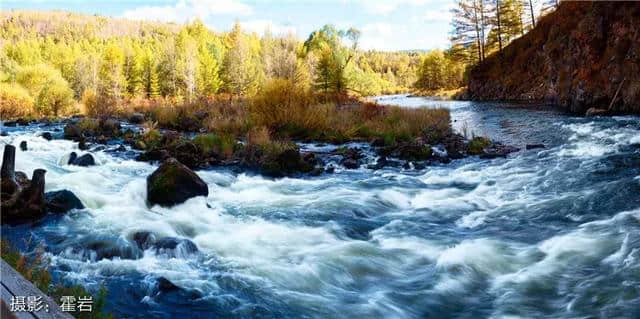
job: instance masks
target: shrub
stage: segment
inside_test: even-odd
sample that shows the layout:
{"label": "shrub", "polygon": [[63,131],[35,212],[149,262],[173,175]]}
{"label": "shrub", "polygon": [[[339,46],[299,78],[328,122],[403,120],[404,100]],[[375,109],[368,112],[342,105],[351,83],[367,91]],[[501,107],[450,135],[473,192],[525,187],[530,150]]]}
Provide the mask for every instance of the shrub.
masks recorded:
{"label": "shrub", "polygon": [[60,80],[64,81],[60,73],[60,71],[46,64],[33,65],[25,66],[19,69],[16,75],[16,82],[28,90],[33,97],[38,96],[43,87],[49,82],[56,80]]}
{"label": "shrub", "polygon": [[49,116],[50,115],[55,116],[72,113],[75,102],[73,96],[73,92],[64,79],[55,79],[46,83],[39,93],[36,102],[36,109],[40,114]]}
{"label": "shrub", "polygon": [[89,118],[84,118],[82,119],[76,123],[76,126],[83,132],[89,132],[93,133],[99,130],[99,125],[98,120]]}
{"label": "shrub", "polygon": [[247,137],[247,145],[250,147],[257,147],[263,150],[266,156],[271,157],[276,157],[280,154],[287,150],[292,150],[297,149],[297,145],[295,143],[288,141],[282,141],[272,140],[268,130],[266,127],[256,127],[248,132]]}
{"label": "shrub", "polygon": [[141,136],[141,139],[136,143],[142,143],[137,145],[138,148],[143,149],[151,149],[157,146],[161,143],[163,137],[161,132],[155,128],[155,123],[151,122],[147,122],[143,124],[144,130]]}
{"label": "shrub", "polygon": [[26,66],[21,68],[16,75],[16,81],[26,89],[28,90],[31,96],[36,98],[35,105],[35,111],[43,115],[50,115],[57,116],[60,114],[71,112],[74,104],[73,93],[67,82],[62,76],[59,70],[44,64]]}
{"label": "shrub", "polygon": [[6,119],[25,116],[32,113],[34,110],[34,102],[28,91],[18,84],[0,83],[0,118]]}
{"label": "shrub", "polygon": [[210,133],[208,134],[200,134],[196,136],[193,140],[193,142],[203,154],[208,155],[219,155],[225,158],[231,158],[235,149],[236,144],[236,140],[233,135],[227,134],[219,135]]}
{"label": "shrub", "polygon": [[322,109],[315,107],[313,95],[309,91],[299,87],[291,80],[281,79],[273,79],[268,81],[252,100],[250,110],[253,123],[260,126],[265,126],[280,135],[295,137],[302,137],[310,132],[324,129],[327,127],[326,114],[323,114]]}
{"label": "shrub", "polygon": [[485,148],[490,145],[490,141],[486,138],[482,137],[475,137],[467,143],[467,152],[472,155],[478,155],[483,153]]}
{"label": "shrub", "polygon": [[82,103],[84,107],[84,112],[86,115],[95,117],[100,115],[100,111],[98,107],[98,101],[95,89],[89,89],[84,90],[82,97]]}

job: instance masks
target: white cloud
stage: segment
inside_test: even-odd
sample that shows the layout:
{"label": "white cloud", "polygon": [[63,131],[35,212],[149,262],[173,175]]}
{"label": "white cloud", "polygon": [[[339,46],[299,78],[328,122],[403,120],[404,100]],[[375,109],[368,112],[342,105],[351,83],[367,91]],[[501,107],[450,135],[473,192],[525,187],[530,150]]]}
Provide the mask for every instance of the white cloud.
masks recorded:
{"label": "white cloud", "polygon": [[429,0],[357,0],[364,8],[368,13],[376,14],[385,15],[393,11],[397,8],[401,6],[407,5],[412,6],[420,6],[439,1]]}
{"label": "white cloud", "polygon": [[272,20],[265,20],[252,20],[240,22],[242,28],[250,32],[254,32],[258,34],[263,34],[268,29],[272,34],[277,35],[297,34],[297,28],[291,25],[286,25],[274,23]]}
{"label": "white cloud", "polygon": [[129,19],[177,22],[186,22],[197,17],[201,19],[216,15],[235,15],[242,16],[251,15],[253,11],[252,7],[237,0],[179,0],[175,5],[157,6],[144,6],[125,11],[121,16]]}
{"label": "white cloud", "polygon": [[451,7],[445,7],[447,8],[439,9],[433,9],[427,10],[423,16],[421,17],[421,21],[419,21],[424,23],[443,22],[450,22],[452,18],[451,9]]}
{"label": "white cloud", "polygon": [[419,26],[408,24],[371,23],[363,25],[360,29],[362,33],[360,40],[360,48],[367,50],[372,49],[386,51],[439,48],[444,49],[448,47],[449,43],[448,36],[446,32],[435,31],[430,27]]}
{"label": "white cloud", "polygon": [[397,36],[404,33],[407,31],[405,26],[385,23],[370,23],[372,24],[367,24],[361,27],[362,34],[360,40],[360,47],[364,49],[391,50],[396,46]]}

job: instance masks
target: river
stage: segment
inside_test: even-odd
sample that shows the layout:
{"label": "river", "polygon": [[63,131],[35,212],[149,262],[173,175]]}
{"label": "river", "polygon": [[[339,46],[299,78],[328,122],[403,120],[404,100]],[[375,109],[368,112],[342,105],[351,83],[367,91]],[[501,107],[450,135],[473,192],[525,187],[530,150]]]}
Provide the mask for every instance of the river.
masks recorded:
{"label": "river", "polygon": [[[124,155],[95,151],[99,166],[87,167],[60,165],[62,158],[77,148],[77,143],[57,138],[49,142],[36,135],[52,127],[11,128],[7,137],[0,137],[2,143],[28,142],[28,152],[17,150],[16,169],[31,173],[34,168],[46,168],[46,190],[71,189],[88,208],[57,217],[49,217],[36,225],[2,226],[3,235],[22,247],[25,238],[44,244],[56,278],[95,289],[102,283],[109,289],[108,308],[118,318],[563,318],[640,318],[640,116],[592,118],[573,117],[547,109],[504,104],[430,100],[418,97],[384,96],[377,101],[409,107],[448,107],[451,111],[454,128],[469,135],[481,135],[522,148],[527,144],[546,144],[544,149],[523,150],[504,159],[484,160],[472,157],[419,170],[398,168],[342,170],[316,177],[271,179],[217,168],[197,172],[209,184],[209,198],[197,197],[170,209],[145,206],[146,178],[156,167]],[[144,230],[161,236],[188,238],[196,244],[200,253],[170,257],[148,249],[140,259],[98,258],[90,250],[98,244],[127,247],[134,232]],[[156,282],[158,277],[165,277],[182,289],[159,293]],[[332,146],[303,145],[307,148],[322,149]]]}

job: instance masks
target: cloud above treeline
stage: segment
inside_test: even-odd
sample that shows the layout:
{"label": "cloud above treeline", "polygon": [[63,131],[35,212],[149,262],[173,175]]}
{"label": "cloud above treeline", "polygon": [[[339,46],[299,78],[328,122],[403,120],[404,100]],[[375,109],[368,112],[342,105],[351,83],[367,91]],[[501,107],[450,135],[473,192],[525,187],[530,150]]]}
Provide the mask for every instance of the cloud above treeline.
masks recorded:
{"label": "cloud above treeline", "polygon": [[253,14],[253,8],[247,4],[234,0],[179,0],[176,4],[172,5],[150,6],[142,6],[127,10],[122,15],[122,17],[130,19],[175,22],[183,23],[198,18],[204,20],[210,17],[218,15],[224,15],[247,16]]}
{"label": "cloud above treeline", "polygon": [[[451,16],[449,11],[451,4],[448,0],[288,0],[269,2],[252,2],[241,0],[177,0],[164,2],[154,5],[143,5],[131,4],[120,16],[129,19],[158,21],[182,23],[189,22],[197,18],[215,30],[229,29],[234,20],[238,21],[245,30],[262,34],[267,30],[274,35],[282,35],[293,34],[300,38],[304,38],[312,31],[327,23],[336,25],[340,28],[356,27],[362,31],[360,42],[362,49],[390,50],[407,49],[444,48],[448,44],[447,35],[448,22]],[[351,9],[346,16],[339,15]]]}

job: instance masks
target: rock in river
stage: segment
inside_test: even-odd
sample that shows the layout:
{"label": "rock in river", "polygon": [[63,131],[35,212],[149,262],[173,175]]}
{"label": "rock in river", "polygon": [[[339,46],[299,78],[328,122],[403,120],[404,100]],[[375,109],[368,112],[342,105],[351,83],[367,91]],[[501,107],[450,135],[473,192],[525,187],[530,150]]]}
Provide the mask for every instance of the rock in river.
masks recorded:
{"label": "rock in river", "polygon": [[96,165],[93,156],[90,154],[85,154],[81,156],[76,158],[68,164],[73,165],[82,166],[84,167]]}
{"label": "rock in river", "polygon": [[77,198],[75,194],[68,190],[59,190],[45,193],[46,206],[49,211],[57,213],[63,213],[68,211],[72,209],[83,209],[84,207],[81,201]]}
{"label": "rock in river", "polygon": [[152,206],[156,204],[167,207],[182,203],[190,198],[197,196],[208,196],[208,189],[207,185],[200,177],[187,167],[173,158],[169,158],[155,171],[147,178],[147,199]]}
{"label": "rock in river", "polygon": [[50,132],[43,132],[40,136],[45,139],[45,140],[50,141],[53,139],[52,133]]}

